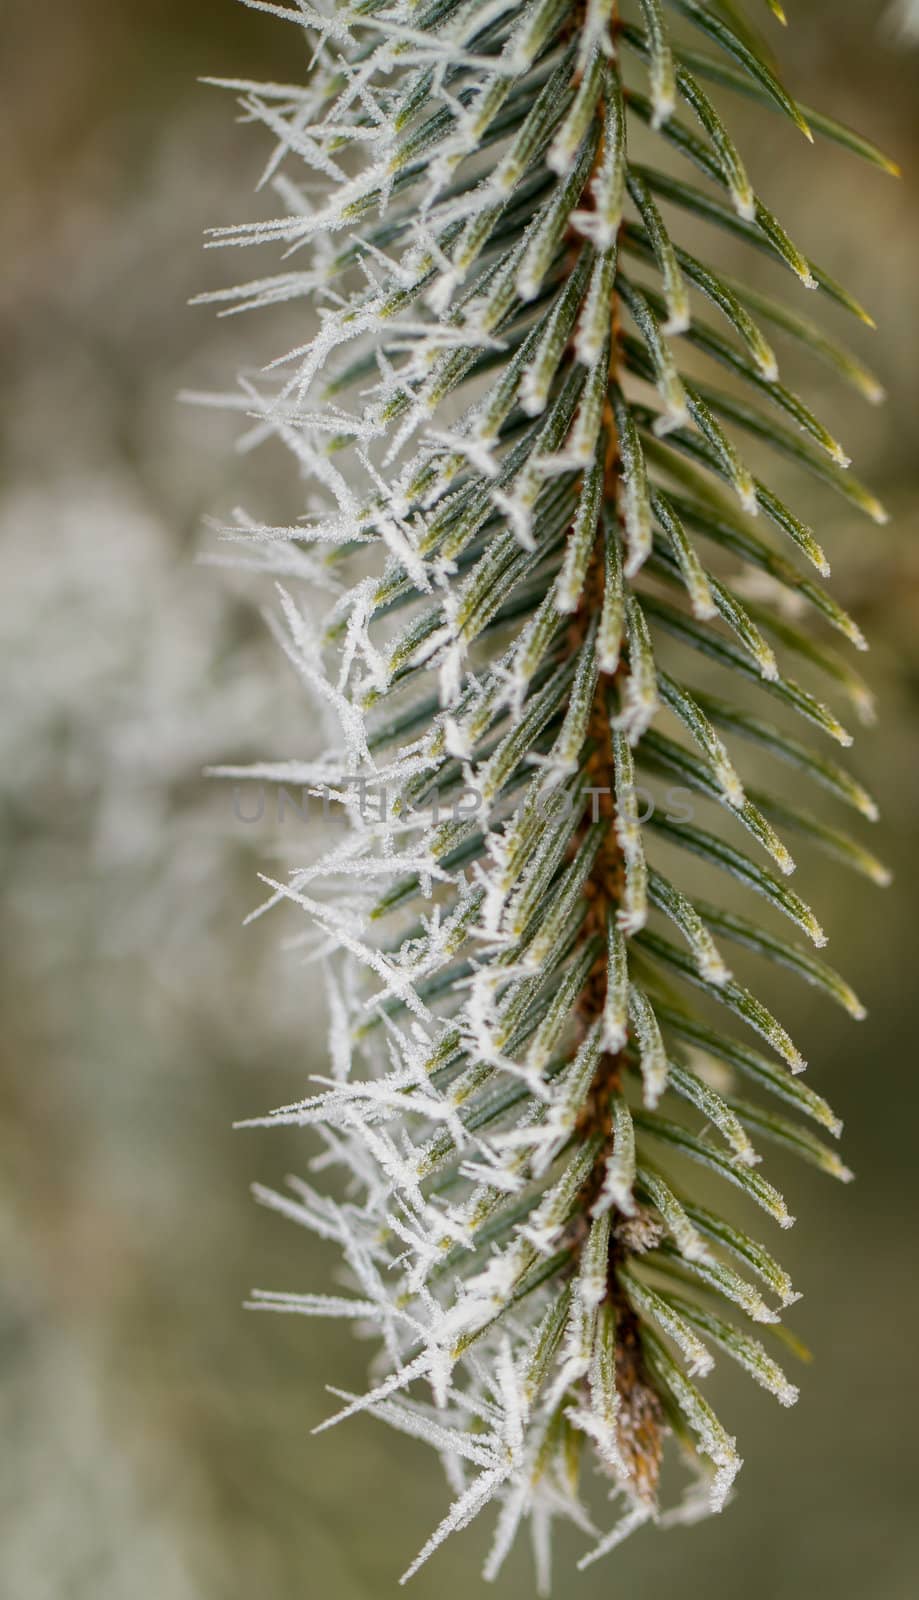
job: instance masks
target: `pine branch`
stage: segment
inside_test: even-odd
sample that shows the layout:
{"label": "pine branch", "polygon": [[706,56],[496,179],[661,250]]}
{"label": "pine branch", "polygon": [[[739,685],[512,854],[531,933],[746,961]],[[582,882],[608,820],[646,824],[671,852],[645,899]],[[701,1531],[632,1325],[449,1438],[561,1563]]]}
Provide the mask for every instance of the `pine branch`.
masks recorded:
{"label": "pine branch", "polygon": [[[303,29],[313,60],[307,85],[232,83],[244,113],[276,141],[265,174],[281,206],[274,220],[215,231],[214,245],[283,245],[286,270],[211,297],[228,311],[304,300],[314,320],[302,345],[241,391],[255,442],[274,435],[291,448],[309,484],[308,513],[297,527],[235,526],[268,572],[315,579],[334,597],[320,637],[294,595],[282,589],[278,636],[329,725],[329,750],[319,762],[247,769],[333,800],[346,825],[331,853],[268,889],[301,909],[329,978],[331,1073],[308,1099],[261,1120],[314,1128],[350,1183],[343,1201],[303,1184],[258,1198],[343,1248],[352,1295],[257,1293],[256,1306],[372,1324],[382,1341],[381,1379],[325,1425],[367,1411],[439,1452],[456,1500],[406,1576],[493,1499],[501,1506],[485,1576],[494,1578],[524,1519],[530,1523],[541,1591],[548,1587],[551,1521],[567,1516],[592,1539],[585,1566],[643,1523],[721,1509],[742,1463],[698,1386],[718,1354],[733,1358],[785,1406],[798,1394],[766,1343],[795,1292],[765,1245],[693,1198],[693,1170],[703,1167],[784,1228],[794,1220],[760,1165],[760,1142],[777,1143],[844,1181],[835,1112],[800,1076],[806,1063],[771,1005],[731,973],[738,946],[861,1018],[858,996],[813,949],[826,941],[813,910],[789,885],[793,831],[880,883],[886,871],[856,838],[743,777],[744,748],[752,743],[870,821],[876,802],[825,746],[852,744],[837,708],[797,681],[795,660],[864,718],[871,695],[826,631],[862,650],[861,629],[822,585],[830,566],[815,534],[746,460],[749,438],[791,460],[877,523],[884,508],[850,473],[845,449],[781,376],[778,342],[793,341],[874,402],[882,389],[861,361],[798,307],[805,287],[870,321],[855,299],[793,242],[761,198],[710,90],[742,93],[777,112],[793,139],[828,138],[889,172],[894,164],[857,134],[788,94],[759,28],[784,12],[770,0],[752,25],[731,0],[612,1],[350,0],[335,8],[244,0]],[[786,272],[787,299],[771,299],[691,253],[678,238],[684,212],[771,255]],[[668,1436],[693,1468],[684,1503],[662,1513],[658,1485]],[[611,1532],[596,1531],[579,1484],[592,1468],[620,1506]],[[750,892],[742,913],[718,901],[726,874]],[[630,154],[646,124],[662,166]],[[696,169],[693,182],[671,174],[673,152]]]}

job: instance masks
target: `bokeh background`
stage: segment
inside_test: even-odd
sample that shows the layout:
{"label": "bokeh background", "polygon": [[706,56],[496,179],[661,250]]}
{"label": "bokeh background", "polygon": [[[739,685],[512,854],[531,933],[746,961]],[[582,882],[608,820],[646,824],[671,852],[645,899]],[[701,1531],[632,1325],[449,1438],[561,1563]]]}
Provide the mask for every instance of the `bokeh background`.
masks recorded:
{"label": "bokeh background", "polygon": [[[328,1408],[325,1382],[359,1386],[366,1352],[331,1326],[243,1312],[249,1287],[329,1288],[336,1266],[300,1232],[251,1204],[247,1184],[304,1169],[310,1153],[295,1135],[232,1132],[233,1120],[299,1097],[322,1060],[323,1024],[315,977],[284,942],[294,923],[240,924],[280,843],[267,826],[243,826],[202,770],[209,762],[308,752],[313,720],[263,628],[259,582],[198,561],[215,548],[202,523],[244,503],[276,521],[297,507],[286,463],[233,453],[233,420],[176,404],[181,388],[229,388],[237,368],[283,350],[290,316],[219,321],[188,298],[232,280],[241,261],[200,249],[203,228],[257,214],[262,135],[236,122],[232,99],[197,82],[202,74],[290,79],[304,66],[297,32],[227,0],[3,0],[0,4],[0,346],[0,566],[2,910],[0,1212],[4,1262],[0,1334],[0,1592],[11,1600],[287,1600],[316,1593],[337,1600],[396,1595],[396,1577],[445,1509],[445,1490],[426,1453],[364,1419],[317,1441],[309,1433]],[[919,37],[895,33],[890,7],[868,0],[789,0],[793,29],[781,44],[793,87],[878,138],[907,170],[899,184],[822,145],[815,154],[751,107],[733,113],[756,180],[796,237],[877,311],[880,331],[853,337],[887,384],[889,405],[875,412],[808,370],[810,391],[894,513],[886,530],[854,520],[840,501],[816,503],[839,594],[875,641],[868,670],[884,719],[858,742],[856,763],[884,800],[875,842],[898,876],[886,896],[809,859],[808,896],[826,914],[836,962],[857,981],[872,1014],[860,1033],[790,989],[784,1009],[806,1042],[813,1078],[845,1115],[854,1189],[774,1163],[801,1222],[781,1247],[805,1294],[792,1325],[819,1352],[797,1409],[786,1414],[743,1379],[719,1378],[718,1399],[748,1458],[733,1507],[695,1530],[639,1535],[609,1563],[577,1578],[563,1539],[558,1589],[586,1598],[609,1594],[908,1600],[919,1569],[916,1226],[916,793],[919,770],[919,388]],[[476,1582],[485,1529],[455,1540],[414,1583],[417,1599],[451,1600]],[[500,1588],[509,1597],[533,1592],[527,1559],[514,1559]]]}

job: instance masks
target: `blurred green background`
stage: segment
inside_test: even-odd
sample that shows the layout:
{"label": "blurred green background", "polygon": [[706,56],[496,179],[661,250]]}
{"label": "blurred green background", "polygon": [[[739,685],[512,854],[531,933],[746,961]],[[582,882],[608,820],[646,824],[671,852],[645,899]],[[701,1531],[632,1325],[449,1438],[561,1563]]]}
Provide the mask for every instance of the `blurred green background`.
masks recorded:
{"label": "blurred green background", "polygon": [[[396,1578],[442,1513],[447,1491],[427,1453],[364,1419],[315,1441],[308,1432],[329,1408],[324,1383],[359,1386],[367,1352],[332,1326],[244,1313],[249,1287],[329,1288],[337,1265],[297,1230],[251,1204],[246,1185],[305,1169],[310,1151],[294,1135],[232,1132],[232,1120],[299,1097],[322,1060],[323,1025],[314,976],[282,942],[295,922],[240,923],[259,895],[254,873],[279,847],[267,829],[243,828],[201,770],[210,761],[307,752],[313,722],[257,616],[258,585],[197,563],[204,515],[226,516],[238,500],[278,521],[297,496],[284,463],[232,454],[233,422],[175,404],[181,387],[230,386],[236,368],[282,350],[291,316],[223,322],[186,301],[252,265],[198,248],[204,227],[255,215],[263,136],[236,123],[231,99],[196,82],[201,74],[295,77],[304,63],[296,31],[225,0],[3,0],[0,115],[4,247],[0,256],[0,476],[3,856],[0,1217],[5,1264],[0,1321],[0,1592],[11,1600],[287,1600],[317,1593],[341,1600],[396,1594]],[[790,0],[791,32],[779,39],[792,87],[880,140],[907,170],[899,184],[822,145],[814,152],[754,109],[738,105],[733,121],[759,187],[798,240],[877,311],[877,335],[839,324],[883,376],[890,404],[873,412],[809,368],[809,393],[890,505],[892,526],[877,530],[824,496],[812,508],[834,560],[835,589],[875,641],[868,668],[884,719],[858,741],[854,763],[881,796],[885,816],[872,841],[898,874],[886,897],[817,859],[804,861],[808,894],[833,933],[833,958],[857,983],[872,1013],[860,1032],[789,990],[782,1014],[799,1028],[814,1080],[846,1118],[846,1154],[860,1181],[844,1191],[804,1169],[773,1164],[801,1221],[781,1250],[805,1294],[791,1324],[818,1351],[797,1409],[787,1414],[743,1379],[718,1378],[717,1399],[748,1460],[733,1507],[698,1529],[640,1536],[582,1578],[561,1539],[557,1589],[578,1595],[906,1598],[916,1593],[919,1562],[919,1418],[916,1414],[915,1150],[917,1145],[915,819],[919,748],[919,445],[916,432],[919,359],[919,43],[895,36],[888,7],[865,0]],[[485,1528],[456,1539],[413,1584],[418,1599],[452,1600],[476,1580]],[[509,1597],[533,1592],[527,1558],[514,1558],[499,1589]]]}

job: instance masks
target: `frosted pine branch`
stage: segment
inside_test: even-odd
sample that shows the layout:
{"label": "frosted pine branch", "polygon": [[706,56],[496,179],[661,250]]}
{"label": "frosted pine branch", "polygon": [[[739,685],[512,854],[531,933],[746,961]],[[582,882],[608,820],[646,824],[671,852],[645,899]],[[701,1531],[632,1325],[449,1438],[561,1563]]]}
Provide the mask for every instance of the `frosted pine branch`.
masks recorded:
{"label": "frosted pine branch", "polygon": [[[346,1200],[303,1183],[258,1199],[342,1249],[350,1287],[341,1294],[255,1291],[255,1308],[349,1321],[378,1334],[382,1352],[366,1394],[344,1395],[325,1427],[365,1413],[429,1444],[444,1461],[454,1503],[405,1576],[495,1500],[499,1509],[485,1576],[494,1578],[522,1525],[529,1524],[541,1592],[548,1588],[552,1521],[566,1517],[587,1536],[586,1566],[639,1526],[722,1509],[742,1462],[701,1387],[716,1358],[733,1359],[785,1406],[798,1395],[767,1341],[796,1292],[768,1246],[729,1219],[732,1190],[783,1229],[793,1220],[762,1159],[771,1141],[845,1181],[835,1112],[801,1077],[805,1061],[778,1014],[786,974],[860,1018],[859,998],[815,950],[826,937],[810,905],[788,885],[795,833],[878,883],[886,871],[860,841],[809,806],[835,803],[873,821],[877,805],[831,750],[852,744],[847,720],[870,716],[871,696],[843,650],[866,641],[823,583],[830,566],[815,533],[746,460],[765,443],[878,523],[884,508],[849,472],[846,451],[781,375],[783,350],[796,343],[873,401],[878,380],[809,314],[825,298],[867,323],[861,305],[791,239],[766,204],[719,108],[737,89],[777,113],[790,140],[825,136],[886,171],[893,164],[852,130],[795,103],[756,40],[772,3],[749,26],[716,1],[416,0],[245,2],[303,31],[311,63],[305,84],[226,84],[271,142],[263,177],[274,217],[215,231],[214,246],[280,245],[282,267],[211,297],[225,312],[303,302],[303,341],[224,402],[246,413],[249,447],[275,436],[291,450],[309,486],[303,522],[279,528],[239,511],[226,537],[280,581],[275,632],[330,733],[320,761],[261,764],[233,775],[321,791],[343,825],[327,855],[267,885],[262,911],[285,901],[301,916],[328,977],[331,1067],[306,1099],[257,1120],[303,1127],[323,1142],[313,1170],[344,1169]],[[719,271],[718,245],[725,232],[772,256],[785,291],[774,299]],[[672,1447],[691,1471],[683,1502],[660,1506],[661,1462]],[[764,999],[732,975],[738,947],[782,978]],[[774,756],[775,785],[760,793],[743,776],[750,745]],[[681,242],[686,217],[705,220],[713,258],[701,260]],[[800,805],[780,793],[783,768],[815,795]],[[718,902],[727,877],[747,894],[742,914]],[[704,1171],[718,1199],[699,1204],[692,1173]],[[329,600],[318,630],[303,602]],[[801,661],[827,696],[797,681]]]}

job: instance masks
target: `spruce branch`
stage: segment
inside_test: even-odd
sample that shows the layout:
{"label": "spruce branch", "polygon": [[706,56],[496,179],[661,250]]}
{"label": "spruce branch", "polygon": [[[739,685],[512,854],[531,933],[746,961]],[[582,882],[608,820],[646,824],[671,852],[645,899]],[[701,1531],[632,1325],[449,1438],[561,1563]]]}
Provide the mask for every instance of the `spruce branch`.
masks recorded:
{"label": "spruce branch", "polygon": [[[274,435],[291,449],[310,488],[306,515],[293,529],[241,518],[230,531],[281,581],[277,634],[329,729],[323,758],[236,771],[331,797],[346,824],[328,854],[267,888],[302,911],[329,983],[331,1071],[305,1100],[258,1120],[312,1128],[349,1181],[345,1200],[303,1182],[259,1200],[342,1247],[350,1294],[255,1292],[255,1307],[371,1324],[383,1347],[371,1388],[342,1402],[325,1427],[365,1412],[432,1446],[443,1459],[455,1502],[406,1575],[494,1500],[500,1507],[485,1576],[495,1577],[524,1520],[531,1531],[541,1593],[548,1589],[551,1522],[564,1516],[588,1535],[587,1566],[642,1523],[689,1519],[726,1504],[741,1458],[699,1387],[718,1355],[734,1359],[784,1406],[798,1395],[768,1342],[796,1292],[765,1244],[693,1197],[693,1171],[713,1173],[727,1210],[732,1187],[784,1229],[794,1220],[760,1162],[769,1140],[844,1181],[837,1115],[801,1078],[806,1062],[777,1014],[732,972],[738,948],[861,1018],[859,997],[815,950],[827,941],[813,910],[790,886],[792,833],[880,883],[886,871],[856,838],[784,796],[751,788],[742,769],[750,744],[870,821],[877,804],[826,746],[853,742],[835,700],[868,717],[871,694],[830,636],[864,650],[860,628],[823,586],[830,564],[814,532],[746,459],[750,439],[788,459],[877,523],[884,508],[851,474],[846,451],[779,371],[786,342],[807,351],[873,403],[883,391],[861,361],[798,305],[806,289],[871,322],[856,300],[793,242],[761,198],[713,94],[744,94],[774,111],[805,150],[819,136],[890,172],[894,164],[859,135],[789,95],[759,28],[785,13],[770,0],[752,24],[732,0],[523,0],[244,1],[302,29],[312,56],[306,85],[232,82],[243,112],[275,140],[265,176],[281,207],[275,219],[214,231],[213,245],[282,245],[286,269],[211,297],[226,311],[305,302],[304,342],[241,389],[254,443]],[[689,251],[678,237],[685,212],[769,255],[785,273],[786,298],[771,298]],[[684,1501],[662,1510],[658,1485],[668,1437],[692,1469]],[[610,1531],[598,1529],[583,1482],[592,1471],[618,1507]],[[319,633],[292,587],[304,580],[332,596]],[[727,876],[746,892],[743,912],[718,901]]]}

